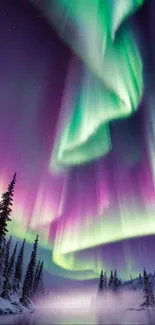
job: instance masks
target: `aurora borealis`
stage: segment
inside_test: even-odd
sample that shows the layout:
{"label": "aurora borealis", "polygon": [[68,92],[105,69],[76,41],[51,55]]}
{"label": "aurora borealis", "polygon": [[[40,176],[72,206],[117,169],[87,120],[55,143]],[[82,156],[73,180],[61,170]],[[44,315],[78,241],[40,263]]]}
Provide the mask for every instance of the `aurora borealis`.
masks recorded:
{"label": "aurora borealis", "polygon": [[[103,156],[111,150],[111,145],[109,129],[109,122],[118,119],[130,116],[137,108],[142,95],[142,65],[136,44],[132,35],[131,27],[127,25],[118,33],[119,28],[126,16],[128,16],[141,5],[144,1],[124,1],[123,5],[121,1],[85,1],[81,0],[77,1],[66,1],[57,1],[54,5],[49,1],[38,1],[40,7],[44,9],[51,22],[55,23],[61,36],[79,56],[82,61],[78,62],[71,62],[68,74],[68,81],[64,93],[64,98],[62,101],[62,111],[63,116],[68,117],[63,128],[61,124],[61,135],[57,145],[56,153],[54,151],[54,156],[56,155],[56,165],[60,164],[69,166],[82,164]],[[52,11],[52,17],[49,15]],[[72,38],[70,35],[72,30]]]}
{"label": "aurora borealis", "polygon": [[[147,22],[152,12],[152,1],[124,0],[93,0],[90,6],[90,0],[28,1],[4,1],[0,2],[0,17],[1,25],[0,32],[2,47],[0,62],[0,105],[1,109],[0,146],[0,192],[4,191],[15,170],[17,171],[17,181],[10,232],[19,239],[25,235],[28,241],[32,242],[36,233],[40,233],[40,246],[46,251],[50,252],[51,259],[45,259],[45,266],[49,273],[75,279],[88,279],[98,277],[101,267],[109,271],[111,267],[117,267],[122,275],[137,274],[144,265],[143,254],[148,255],[152,248],[147,252],[147,242],[152,242],[152,237],[155,233],[155,194],[154,103],[154,46],[148,33],[152,29],[153,17]],[[154,268],[154,260],[148,262],[149,267]]]}

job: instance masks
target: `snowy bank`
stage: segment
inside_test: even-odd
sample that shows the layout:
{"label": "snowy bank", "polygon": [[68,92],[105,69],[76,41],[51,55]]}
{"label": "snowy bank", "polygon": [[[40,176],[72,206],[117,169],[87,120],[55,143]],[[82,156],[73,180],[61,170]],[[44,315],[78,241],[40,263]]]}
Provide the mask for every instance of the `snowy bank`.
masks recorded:
{"label": "snowy bank", "polygon": [[0,298],[0,315],[18,314],[20,314],[26,312],[34,312],[35,310],[34,304],[29,300],[26,305],[27,306],[23,306],[21,303],[17,302],[14,302],[4,299],[1,297]]}

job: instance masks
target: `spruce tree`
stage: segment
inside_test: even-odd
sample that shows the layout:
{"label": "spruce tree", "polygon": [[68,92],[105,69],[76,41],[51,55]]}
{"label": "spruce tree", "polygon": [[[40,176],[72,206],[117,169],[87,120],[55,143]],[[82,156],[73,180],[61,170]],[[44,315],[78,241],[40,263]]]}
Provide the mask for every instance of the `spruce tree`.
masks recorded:
{"label": "spruce tree", "polygon": [[37,290],[38,284],[38,275],[40,268],[41,263],[40,260],[39,260],[37,265],[35,274],[34,278],[33,291],[33,296],[35,296]]}
{"label": "spruce tree", "polygon": [[107,287],[107,280],[106,271],[104,274],[104,288],[106,291]]}
{"label": "spruce tree", "polygon": [[14,280],[19,282],[20,283],[21,283],[22,277],[23,265],[24,253],[25,243],[25,239],[24,239],[20,250],[19,253],[16,263],[15,268]]}
{"label": "spruce tree", "polygon": [[39,269],[37,275],[36,282],[35,295],[36,297],[43,294],[44,292],[43,277],[43,260],[42,262],[39,266]]}
{"label": "spruce tree", "polygon": [[5,264],[6,250],[6,243],[4,243],[3,248],[1,253],[0,264],[0,291],[1,291],[3,283],[3,277],[5,268]]}
{"label": "spruce tree", "polygon": [[40,295],[45,295],[44,282],[44,271],[43,266],[44,268],[44,262],[42,261],[40,268],[40,278],[38,283],[38,287]]}
{"label": "spruce tree", "polygon": [[117,271],[116,269],[114,273],[113,284],[113,291],[116,292],[118,291],[119,284],[117,275]]}
{"label": "spruce tree", "polygon": [[144,301],[142,305],[143,306],[147,306],[151,305],[149,303],[149,295],[148,280],[148,276],[145,269],[144,268],[143,277],[144,282],[143,293]]}
{"label": "spruce tree", "polygon": [[5,277],[9,263],[10,248],[11,246],[12,236],[10,236],[10,237],[6,244],[6,247],[5,260],[4,275]]}
{"label": "spruce tree", "polygon": [[27,269],[27,270],[24,282],[22,295],[21,300],[24,306],[29,298],[30,300],[33,295],[34,275],[35,277],[36,261],[37,251],[39,236],[37,235],[35,240],[34,243],[33,248],[30,259]]}
{"label": "spruce tree", "polygon": [[37,278],[39,270],[40,270],[41,261],[39,259],[36,269],[35,278]]}
{"label": "spruce tree", "polygon": [[16,182],[16,173],[15,173],[11,182],[8,187],[7,192],[3,193],[1,198],[0,207],[0,254],[2,251],[4,242],[6,239],[6,235],[8,231],[7,226],[8,226],[8,222],[11,221],[10,216],[12,209],[11,208],[13,199],[15,182]]}
{"label": "spruce tree", "polygon": [[144,302],[142,304],[143,307],[154,307],[155,305],[155,301],[153,293],[152,285],[147,274],[145,269],[144,268],[143,275],[143,282],[144,280],[143,289],[143,294]]}
{"label": "spruce tree", "polygon": [[111,290],[113,286],[113,279],[114,281],[113,272],[112,270],[110,276],[109,281],[109,285],[108,285]]}
{"label": "spruce tree", "polygon": [[149,299],[151,307],[155,307],[155,298],[153,292],[153,287],[151,279],[150,279],[148,283],[149,291]]}
{"label": "spruce tree", "polygon": [[99,292],[102,292],[104,287],[104,283],[103,270],[101,270],[100,277],[99,286],[98,290],[99,288]]}
{"label": "spruce tree", "polygon": [[17,242],[14,249],[13,253],[10,259],[10,260],[7,270],[5,280],[3,286],[3,288],[1,296],[2,298],[10,300],[9,293],[10,289],[11,291],[12,283],[12,279],[14,271],[15,259],[17,248],[18,242]]}

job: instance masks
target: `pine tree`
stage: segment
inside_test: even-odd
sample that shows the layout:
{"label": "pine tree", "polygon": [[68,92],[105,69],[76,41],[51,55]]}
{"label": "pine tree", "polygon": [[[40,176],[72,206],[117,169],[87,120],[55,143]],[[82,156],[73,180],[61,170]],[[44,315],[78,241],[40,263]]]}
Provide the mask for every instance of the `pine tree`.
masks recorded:
{"label": "pine tree", "polygon": [[38,283],[38,287],[40,295],[45,295],[44,282],[44,274],[43,270],[44,262],[42,261],[40,268],[40,278]]}
{"label": "pine tree", "polygon": [[107,287],[107,280],[106,271],[104,274],[104,288],[106,291]]}
{"label": "pine tree", "polygon": [[155,305],[155,300],[153,292],[152,283],[153,282],[149,281],[149,278],[147,274],[145,269],[144,268],[143,276],[144,284],[143,288],[143,292],[144,302],[142,304],[143,307],[154,307]]}
{"label": "pine tree", "polygon": [[8,187],[7,192],[3,193],[2,196],[0,204],[0,253],[2,252],[3,246],[4,243],[6,239],[6,235],[8,231],[7,226],[9,221],[11,221],[10,216],[12,209],[11,209],[13,198],[14,192],[14,188],[16,181],[16,173],[15,173],[11,182]]}
{"label": "pine tree", "polygon": [[24,306],[26,304],[28,299],[30,299],[33,295],[34,275],[35,277],[36,261],[37,251],[39,236],[37,235],[35,240],[34,243],[33,248],[30,259],[27,269],[27,270],[24,282],[22,295],[21,300]]}
{"label": "pine tree", "polygon": [[18,242],[17,242],[14,249],[12,256],[11,256],[9,264],[7,270],[5,279],[3,287],[3,290],[1,296],[2,298],[10,300],[9,293],[10,289],[11,291],[12,281],[13,273],[14,271],[15,259],[17,248]]}
{"label": "pine tree", "polygon": [[35,296],[37,290],[38,284],[38,275],[40,268],[41,263],[40,260],[39,260],[37,265],[34,279],[33,290],[33,296]]}
{"label": "pine tree", "polygon": [[109,281],[109,285],[108,285],[110,289],[113,287],[113,283],[114,277],[113,276],[113,272],[112,270],[110,276]]}
{"label": "pine tree", "polygon": [[10,237],[6,244],[6,249],[5,260],[4,275],[5,277],[9,263],[10,248],[11,246],[12,236],[10,236]]}
{"label": "pine tree", "polygon": [[43,279],[43,260],[42,262],[39,266],[39,267],[36,280],[36,284],[35,293],[34,291],[35,296],[38,296],[44,294],[44,290]]}
{"label": "pine tree", "polygon": [[155,298],[153,292],[153,287],[152,282],[150,279],[148,283],[149,291],[149,299],[151,307],[155,307]]}
{"label": "pine tree", "polygon": [[41,261],[39,259],[36,269],[35,278],[37,278],[39,270],[40,270]]}
{"label": "pine tree", "polygon": [[5,274],[4,273],[5,264],[6,254],[6,243],[4,243],[2,251],[2,254],[0,262],[1,266],[1,275]]}
{"label": "pine tree", "polygon": [[150,305],[149,300],[149,295],[148,280],[148,276],[145,269],[144,270],[143,274],[144,284],[143,291],[144,301],[142,305],[142,306],[146,306],[148,307]]}
{"label": "pine tree", "polygon": [[5,266],[6,249],[6,243],[4,243],[1,256],[0,263],[0,292],[1,292],[3,284],[4,276],[3,278]]}
{"label": "pine tree", "polygon": [[116,269],[114,273],[113,284],[113,291],[116,292],[118,291],[119,284],[117,275],[117,271]]}
{"label": "pine tree", "polygon": [[99,288],[99,292],[102,292],[104,287],[104,283],[103,270],[101,270],[100,277],[99,286],[98,290]]}
{"label": "pine tree", "polygon": [[19,253],[16,263],[15,268],[14,280],[17,284],[17,282],[21,283],[22,277],[23,265],[24,253],[25,243],[25,239],[24,239],[20,250]]}

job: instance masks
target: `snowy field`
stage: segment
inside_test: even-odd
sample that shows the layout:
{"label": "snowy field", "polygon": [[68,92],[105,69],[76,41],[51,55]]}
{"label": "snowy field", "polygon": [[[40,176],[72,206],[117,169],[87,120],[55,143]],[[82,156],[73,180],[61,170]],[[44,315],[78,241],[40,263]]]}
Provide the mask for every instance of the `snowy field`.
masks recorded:
{"label": "snowy field", "polygon": [[86,293],[69,294],[60,296],[56,298],[50,298],[39,305],[34,313],[26,313],[23,315],[0,316],[0,324],[37,324],[35,325],[66,324],[129,324],[155,324],[155,308],[153,309],[141,310],[140,305],[142,302],[142,294],[138,291],[127,291],[116,295],[108,294],[101,299],[96,304],[96,297],[94,293],[89,291],[86,295]]}

